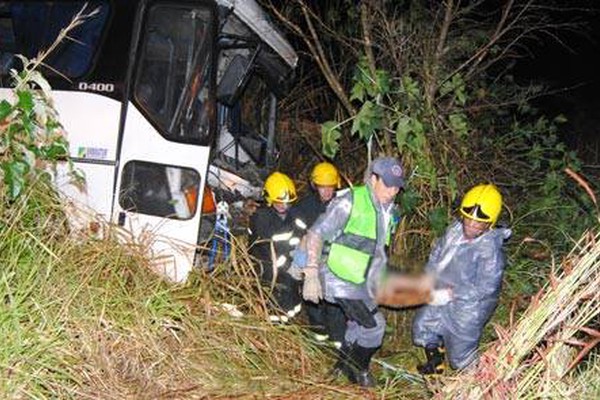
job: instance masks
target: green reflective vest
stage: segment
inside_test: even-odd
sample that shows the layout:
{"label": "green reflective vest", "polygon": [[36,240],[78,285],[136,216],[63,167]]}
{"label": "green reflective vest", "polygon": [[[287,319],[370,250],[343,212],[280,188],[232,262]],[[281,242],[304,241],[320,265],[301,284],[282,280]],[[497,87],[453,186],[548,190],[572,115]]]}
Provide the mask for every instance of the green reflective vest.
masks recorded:
{"label": "green reflective vest", "polygon": [[[377,240],[377,212],[371,200],[370,193],[365,185],[352,189],[353,199],[351,214],[342,234],[331,245],[327,261],[328,268],[339,278],[357,284],[361,284],[365,282],[371,259],[375,252]],[[388,243],[389,241],[389,229],[388,231]]]}

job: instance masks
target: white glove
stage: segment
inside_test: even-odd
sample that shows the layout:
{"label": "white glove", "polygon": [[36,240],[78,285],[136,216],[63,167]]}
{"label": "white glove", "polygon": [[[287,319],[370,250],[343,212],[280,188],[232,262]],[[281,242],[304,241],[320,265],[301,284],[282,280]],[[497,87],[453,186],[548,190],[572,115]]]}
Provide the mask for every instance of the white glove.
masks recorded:
{"label": "white glove", "polygon": [[446,304],[452,300],[453,296],[453,294],[452,289],[448,288],[444,289],[440,289],[432,291],[431,301],[427,304],[434,306],[441,306]]}
{"label": "white glove", "polygon": [[293,264],[288,268],[287,272],[294,280],[301,281],[303,278],[303,274],[304,268],[302,268],[294,264]]}
{"label": "white glove", "polygon": [[303,293],[302,294],[304,300],[312,302],[318,304],[323,297],[321,285],[319,275],[319,270],[317,266],[308,266],[303,269],[304,275]]}

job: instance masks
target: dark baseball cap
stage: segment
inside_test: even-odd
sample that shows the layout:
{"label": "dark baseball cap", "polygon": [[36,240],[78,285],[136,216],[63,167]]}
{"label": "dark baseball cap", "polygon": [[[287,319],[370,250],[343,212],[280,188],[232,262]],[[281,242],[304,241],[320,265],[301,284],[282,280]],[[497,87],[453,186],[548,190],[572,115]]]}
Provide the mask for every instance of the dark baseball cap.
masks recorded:
{"label": "dark baseball cap", "polygon": [[377,174],[382,179],[386,186],[402,188],[405,186],[403,169],[401,165],[400,160],[395,157],[379,157],[374,160],[372,166],[372,173]]}

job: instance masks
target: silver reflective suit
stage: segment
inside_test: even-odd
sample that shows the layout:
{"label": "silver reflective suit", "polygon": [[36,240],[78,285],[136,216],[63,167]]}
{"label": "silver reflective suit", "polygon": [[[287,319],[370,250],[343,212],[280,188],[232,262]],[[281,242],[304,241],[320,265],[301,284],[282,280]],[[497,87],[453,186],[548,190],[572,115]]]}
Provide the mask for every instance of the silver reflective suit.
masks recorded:
{"label": "silver reflective suit", "polygon": [[462,221],[455,221],[437,242],[433,249],[425,271],[434,277],[436,289],[453,289],[452,301],[440,306],[427,305],[418,310],[413,323],[413,341],[417,346],[446,346],[450,365],[454,368],[463,369],[478,359],[477,347],[484,326],[491,316],[496,306],[500,292],[505,261],[502,249],[503,241],[511,235],[510,229],[502,228],[491,229],[475,239],[468,240],[463,237]]}
{"label": "silver reflective suit", "polygon": [[[377,310],[377,305],[374,300],[377,287],[387,267],[387,257],[385,249],[387,234],[387,230],[390,225],[394,204],[382,206],[374,200],[372,191],[368,183],[367,185],[377,216],[377,233],[375,253],[372,258],[365,283],[361,284],[356,284],[342,279],[333,274],[329,268],[325,265],[320,268],[321,280],[323,284],[324,297],[328,302],[336,303],[336,298],[362,300],[373,313],[377,326],[373,328],[366,328],[353,321],[348,321],[345,340],[350,343],[357,343],[361,346],[369,348],[379,347],[383,340],[385,324],[385,320],[382,313]],[[331,201],[325,213],[321,215],[310,229],[311,232],[321,237],[324,242],[332,242],[342,233],[351,214],[352,206],[352,191],[347,191]],[[326,263],[324,258],[321,264]]]}

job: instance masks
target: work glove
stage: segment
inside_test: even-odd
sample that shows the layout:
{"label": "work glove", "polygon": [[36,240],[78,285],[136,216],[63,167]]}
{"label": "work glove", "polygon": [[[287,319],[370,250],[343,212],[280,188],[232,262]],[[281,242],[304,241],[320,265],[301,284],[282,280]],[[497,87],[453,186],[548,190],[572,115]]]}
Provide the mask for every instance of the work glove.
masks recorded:
{"label": "work glove", "polygon": [[288,268],[287,272],[293,279],[297,281],[301,281],[303,278],[303,271],[304,269],[294,264],[293,264]]}
{"label": "work glove", "polygon": [[312,302],[318,304],[323,297],[320,279],[319,274],[319,270],[317,266],[308,266],[303,269],[304,277],[303,291],[302,295],[304,300]]}
{"label": "work glove", "polygon": [[427,304],[434,306],[442,306],[448,303],[452,300],[453,296],[452,289],[448,288],[444,289],[440,289],[434,290],[431,294],[431,301]]}
{"label": "work glove", "polygon": [[362,300],[358,300],[339,298],[335,298],[336,303],[340,305],[347,319],[354,321],[360,325],[368,329],[376,328],[377,323],[374,317],[374,312],[376,312],[376,308],[371,312],[366,305]]}

